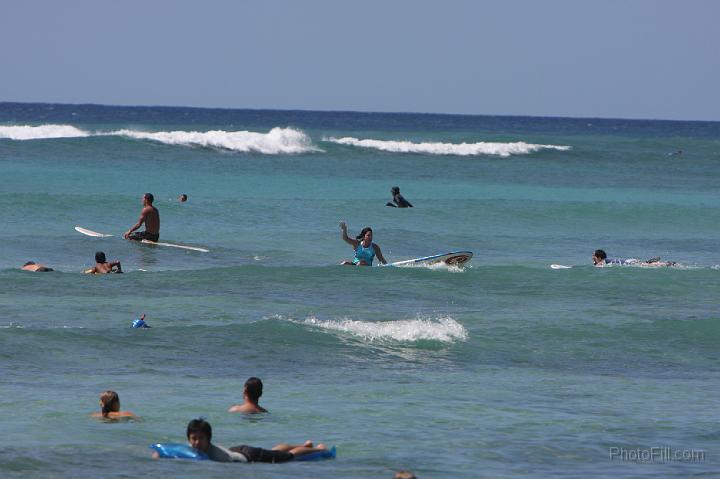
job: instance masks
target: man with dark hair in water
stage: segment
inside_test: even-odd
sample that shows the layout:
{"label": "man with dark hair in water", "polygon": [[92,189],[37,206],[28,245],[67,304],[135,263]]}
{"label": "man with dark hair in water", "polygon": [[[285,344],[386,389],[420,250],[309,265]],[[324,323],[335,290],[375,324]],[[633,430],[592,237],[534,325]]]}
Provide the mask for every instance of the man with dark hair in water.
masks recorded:
{"label": "man with dark hair in water", "polygon": [[243,390],[243,403],[239,405],[235,405],[230,408],[228,412],[238,412],[248,414],[266,413],[269,412],[258,404],[258,403],[263,391],[263,383],[258,377],[251,377],[245,382]]}
{"label": "man with dark hair in water", "polygon": [[85,271],[85,273],[90,274],[122,273],[121,263],[117,260],[111,262],[107,262],[105,253],[101,251],[97,251],[95,255],[96,266]]}
{"label": "man with dark hair in water", "polygon": [[408,201],[400,194],[400,190],[398,186],[391,187],[391,193],[393,196],[393,203],[389,202],[385,206],[402,208],[410,207],[414,206]]}
{"label": "man with dark hair in water", "polygon": [[[147,240],[155,242],[159,241],[160,219],[158,210],[153,206],[154,196],[150,193],[143,194],[143,207],[138,222],[122,235],[126,239],[138,241]],[[145,223],[145,231],[142,232],[132,233],[139,228]]]}
{"label": "man with dark hair in water", "polygon": [[[212,444],[212,429],[209,423],[202,419],[194,419],[189,422],[186,430],[186,434],[189,446],[206,454],[210,460],[221,462],[255,462],[278,463],[290,461],[299,456],[327,450],[326,445],[318,444],[316,448],[310,440],[301,445],[278,444],[270,450],[243,445],[230,448],[226,448]],[[159,457],[156,451],[152,457]]]}
{"label": "man with dark hair in water", "polygon": [[676,266],[677,263],[673,261],[661,261],[661,257],[656,257],[643,261],[634,258],[622,259],[612,259],[608,258],[606,252],[601,249],[593,251],[592,260],[595,267],[603,267],[609,265],[639,266],[660,267],[665,266],[667,267]]}
{"label": "man with dark hair in water", "polygon": [[28,261],[23,265],[21,269],[26,271],[39,272],[49,272],[54,271],[53,269],[32,261]]}

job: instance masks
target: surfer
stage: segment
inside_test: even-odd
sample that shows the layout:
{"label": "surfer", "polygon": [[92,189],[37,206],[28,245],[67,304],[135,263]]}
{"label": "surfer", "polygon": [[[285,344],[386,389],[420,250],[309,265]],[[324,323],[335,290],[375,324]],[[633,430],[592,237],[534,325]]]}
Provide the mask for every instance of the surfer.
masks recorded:
{"label": "surfer", "polygon": [[263,383],[258,377],[251,377],[245,382],[243,390],[243,403],[239,405],[233,405],[227,412],[237,412],[247,414],[267,413],[268,411],[258,404],[263,391]]}
{"label": "surfer", "polygon": [[122,269],[120,261],[116,260],[111,262],[107,262],[105,253],[101,251],[97,251],[95,257],[96,265],[92,268],[85,270],[85,273],[90,274],[122,273]]}
{"label": "surfer", "polygon": [[660,267],[664,266],[668,267],[676,265],[676,262],[670,261],[661,261],[661,257],[656,257],[643,261],[634,258],[622,259],[608,258],[606,252],[601,249],[593,251],[592,260],[595,267],[603,267],[607,265],[632,265],[641,266]]}
{"label": "surfer", "polygon": [[22,270],[34,272],[49,272],[54,271],[53,269],[32,261],[27,261],[21,268]]}
{"label": "surfer", "polygon": [[[226,448],[211,443],[212,435],[211,425],[203,419],[193,419],[188,423],[186,434],[189,446],[206,454],[210,460],[221,462],[254,462],[277,463],[290,461],[299,456],[328,450],[324,444],[314,445],[312,441],[307,441],[302,444],[295,445],[285,444],[278,444],[270,450],[244,445]],[[159,457],[158,453],[154,452],[153,457]]]}
{"label": "surfer", "polygon": [[393,202],[386,203],[386,206],[391,207],[396,207],[400,208],[413,207],[413,205],[408,201],[400,194],[400,190],[398,186],[391,187],[391,193],[393,197]]}
{"label": "surfer", "polygon": [[347,234],[347,224],[341,221],[339,225],[342,231],[342,239],[349,244],[355,249],[355,258],[351,261],[343,261],[341,265],[372,266],[373,259],[376,255],[381,264],[388,264],[383,256],[380,247],[376,244],[372,242],[373,233],[370,227],[364,227],[356,238],[350,238]]}
{"label": "surfer", "polygon": [[132,412],[120,410],[120,404],[119,395],[114,391],[108,390],[101,394],[100,399],[101,412],[92,414],[93,417],[105,419],[133,419],[138,418]]}
{"label": "surfer", "polygon": [[[154,196],[150,193],[143,194],[143,207],[138,222],[122,235],[126,239],[138,241],[147,240],[155,242],[159,241],[160,219],[158,210],[153,206]],[[145,223],[145,231],[142,232],[132,233],[139,228]]]}

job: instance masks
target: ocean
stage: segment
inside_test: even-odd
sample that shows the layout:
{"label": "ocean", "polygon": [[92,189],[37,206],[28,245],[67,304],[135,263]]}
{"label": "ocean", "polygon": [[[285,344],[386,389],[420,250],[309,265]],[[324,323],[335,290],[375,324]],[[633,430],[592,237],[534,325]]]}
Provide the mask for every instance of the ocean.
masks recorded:
{"label": "ocean", "polygon": [[[5,478],[120,477],[391,478],[396,470],[411,469],[419,478],[536,477],[720,477],[718,398],[720,394],[720,195],[720,122],[706,122],[213,109],[0,103],[0,244],[0,413],[4,430],[0,442],[0,470]],[[335,460],[281,464],[234,464],[150,459],[150,443],[184,441],[186,422],[199,416],[210,421],[215,444],[264,446],[310,439],[338,447]],[[375,241],[390,262],[451,251],[473,251],[467,267],[359,268],[338,266],[354,254],[340,237],[339,221],[347,221],[351,234],[372,225]],[[161,241],[206,247],[209,254],[124,241],[119,237],[137,221],[143,193],[152,192],[161,216]],[[242,400],[242,385],[251,375],[263,379],[265,415],[247,417],[226,412]],[[141,416],[141,421],[109,424],[93,419],[101,391],[117,390],[122,408]],[[672,260],[676,267],[592,266],[591,254],[600,247],[611,257]],[[125,275],[81,275],[99,250],[122,262]],[[395,185],[415,208],[386,208]],[[53,273],[30,273],[18,269],[28,260],[55,268]],[[95,239],[75,232],[76,225],[115,236]],[[134,330],[129,324],[144,312],[152,329]]]}

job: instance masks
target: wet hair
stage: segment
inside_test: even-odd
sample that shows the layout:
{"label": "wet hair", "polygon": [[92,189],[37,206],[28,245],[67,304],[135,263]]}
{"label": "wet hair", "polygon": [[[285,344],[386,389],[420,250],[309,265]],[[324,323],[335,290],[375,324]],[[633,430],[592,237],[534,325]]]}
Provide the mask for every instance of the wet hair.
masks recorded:
{"label": "wet hair", "polygon": [[100,251],[99,251],[95,253],[95,261],[98,263],[106,263],[106,256],[104,252]]}
{"label": "wet hair", "polygon": [[187,200],[187,194],[181,194],[180,196],[180,200],[183,202]]}
{"label": "wet hair", "polygon": [[593,255],[602,260],[603,260],[607,259],[607,255],[604,250],[600,249],[596,250],[595,250]]}
{"label": "wet hair", "polygon": [[211,425],[202,418],[192,420],[188,423],[186,433],[186,437],[189,438],[191,434],[197,433],[201,433],[205,435],[210,442],[212,438],[212,430]]}
{"label": "wet hair", "polygon": [[263,383],[259,378],[255,377],[251,377],[245,382],[244,386],[245,392],[251,401],[257,402],[261,396],[263,391]]}
{"label": "wet hair", "polygon": [[391,192],[393,195],[401,193],[400,192],[400,190],[398,186],[395,186],[391,188]]}
{"label": "wet hair", "polygon": [[26,262],[23,266],[35,265],[36,263],[33,261],[30,261]]}
{"label": "wet hair", "polygon": [[362,240],[367,232],[369,231],[372,232],[372,228],[370,227],[366,227],[361,230],[361,231],[356,237],[357,240]]}
{"label": "wet hair", "polygon": [[101,406],[101,412],[103,417],[108,417],[109,413],[115,411],[115,405],[117,405],[118,411],[120,403],[118,394],[114,391],[108,390],[101,394],[100,398]]}
{"label": "wet hair", "polygon": [[152,204],[154,200],[154,198],[153,194],[149,193],[145,193],[144,196],[144,197],[148,202],[148,203]]}

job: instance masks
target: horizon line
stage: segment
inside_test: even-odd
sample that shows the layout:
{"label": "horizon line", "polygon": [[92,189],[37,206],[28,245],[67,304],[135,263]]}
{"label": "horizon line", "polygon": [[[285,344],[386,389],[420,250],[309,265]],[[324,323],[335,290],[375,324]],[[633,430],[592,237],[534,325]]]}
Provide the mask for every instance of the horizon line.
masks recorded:
{"label": "horizon line", "polygon": [[77,106],[111,107],[118,108],[155,108],[178,109],[213,110],[238,111],[300,112],[329,113],[345,113],[375,115],[421,115],[472,117],[534,118],[541,119],[593,120],[651,121],[660,122],[686,122],[709,123],[718,123],[720,120],[675,119],[659,118],[634,118],[586,116],[564,116],[521,114],[460,113],[405,111],[369,111],[342,109],[338,110],[326,109],[284,108],[219,107],[209,106],[195,106],[151,104],[146,105],[140,104],[111,104],[87,102],[75,103],[32,101],[28,102],[18,101],[0,101],[0,106],[9,104]]}

